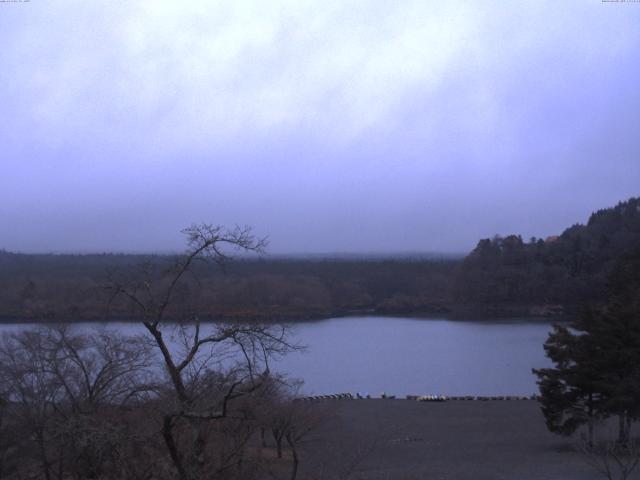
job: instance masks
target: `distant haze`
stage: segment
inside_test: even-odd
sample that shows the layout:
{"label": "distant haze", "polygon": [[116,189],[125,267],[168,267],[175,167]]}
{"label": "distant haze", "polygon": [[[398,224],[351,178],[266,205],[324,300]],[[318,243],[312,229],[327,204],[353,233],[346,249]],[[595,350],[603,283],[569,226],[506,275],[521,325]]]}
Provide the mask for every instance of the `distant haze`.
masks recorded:
{"label": "distant haze", "polygon": [[479,1],[219,1],[52,1],[0,2],[0,248],[22,252],[171,251],[183,248],[180,229],[194,222],[252,225],[258,234],[270,236],[272,253],[469,251],[479,238],[508,233],[545,237],[586,218],[593,211],[640,193],[640,3],[593,0]]}

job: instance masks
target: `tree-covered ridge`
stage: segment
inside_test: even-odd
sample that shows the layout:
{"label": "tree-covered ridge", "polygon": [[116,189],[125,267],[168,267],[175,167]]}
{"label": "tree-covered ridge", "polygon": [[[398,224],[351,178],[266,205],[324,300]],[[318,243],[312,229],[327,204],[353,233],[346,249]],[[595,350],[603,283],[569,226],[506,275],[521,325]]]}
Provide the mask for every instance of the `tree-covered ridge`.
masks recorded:
{"label": "tree-covered ridge", "polygon": [[632,198],[611,208],[599,210],[591,215],[586,225],[577,224],[568,228],[557,237],[550,237],[545,240],[533,238],[526,242],[518,235],[480,240],[475,249],[465,258],[455,281],[454,298],[457,302],[483,305],[513,303],[540,305],[576,305],[586,301],[598,302],[603,300],[609,274],[616,259],[640,245],[640,198]]}

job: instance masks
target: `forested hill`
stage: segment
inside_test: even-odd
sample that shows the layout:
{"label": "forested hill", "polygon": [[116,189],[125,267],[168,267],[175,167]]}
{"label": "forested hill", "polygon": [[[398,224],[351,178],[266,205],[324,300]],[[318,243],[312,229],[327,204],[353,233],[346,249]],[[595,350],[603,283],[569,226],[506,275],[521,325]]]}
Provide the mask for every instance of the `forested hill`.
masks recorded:
{"label": "forested hill", "polygon": [[533,313],[553,313],[559,310],[560,305],[571,307],[602,300],[606,294],[607,278],[615,259],[640,245],[640,198],[632,198],[611,208],[599,210],[591,215],[586,225],[578,224],[566,229],[560,236],[543,239],[533,238],[526,242],[518,235],[480,240],[475,249],[464,259],[454,282],[453,303],[475,305],[488,311],[508,309],[508,305],[526,305],[535,306]]}

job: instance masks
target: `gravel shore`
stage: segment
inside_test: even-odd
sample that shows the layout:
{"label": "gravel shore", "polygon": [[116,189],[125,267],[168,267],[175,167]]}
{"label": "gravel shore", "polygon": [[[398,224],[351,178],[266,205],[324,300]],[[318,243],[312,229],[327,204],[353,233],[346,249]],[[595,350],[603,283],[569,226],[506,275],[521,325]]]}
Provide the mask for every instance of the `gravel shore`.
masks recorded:
{"label": "gravel shore", "polygon": [[538,402],[532,400],[419,402],[407,400],[332,400],[320,401],[312,408],[325,409],[332,414],[318,433],[307,441],[301,455],[303,469],[313,473],[324,472],[323,478],[337,478],[346,473],[351,473],[350,478],[383,479],[528,480],[594,480],[602,478],[575,449],[577,439],[560,437],[547,432]]}

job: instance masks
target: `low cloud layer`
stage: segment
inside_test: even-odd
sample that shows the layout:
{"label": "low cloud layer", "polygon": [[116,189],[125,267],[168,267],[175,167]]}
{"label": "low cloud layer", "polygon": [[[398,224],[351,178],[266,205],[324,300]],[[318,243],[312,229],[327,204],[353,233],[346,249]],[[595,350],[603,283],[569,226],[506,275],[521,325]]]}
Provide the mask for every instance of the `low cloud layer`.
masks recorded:
{"label": "low cloud layer", "polygon": [[0,146],[0,248],[22,251],[174,250],[182,247],[179,229],[193,222],[253,225],[257,232],[271,237],[271,252],[330,252],[467,251],[482,237],[513,232],[541,236],[557,233],[596,209],[640,193],[640,100],[638,54],[640,47],[640,4],[591,1],[492,2],[405,2],[205,1],[91,2],[0,3]]}

